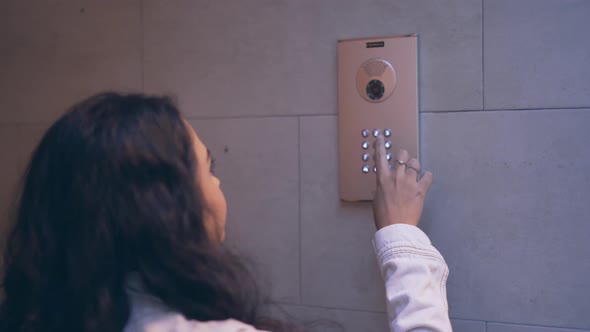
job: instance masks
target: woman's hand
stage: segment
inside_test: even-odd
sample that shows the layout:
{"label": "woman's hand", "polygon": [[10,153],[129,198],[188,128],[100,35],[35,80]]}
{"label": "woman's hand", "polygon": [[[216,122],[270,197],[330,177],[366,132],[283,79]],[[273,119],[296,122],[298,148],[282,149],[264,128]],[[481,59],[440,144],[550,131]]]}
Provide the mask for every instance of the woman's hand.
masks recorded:
{"label": "woman's hand", "polygon": [[401,150],[393,163],[393,168],[390,170],[386,155],[383,136],[379,135],[376,140],[374,145],[375,153],[375,160],[377,168],[377,187],[373,203],[373,211],[375,224],[378,230],[384,227],[395,224],[407,224],[417,226],[422,213],[425,197],[431,185],[433,178],[432,173],[426,172],[421,179],[418,180],[420,172],[420,162],[416,159],[412,159],[408,160],[409,156],[407,150]]}

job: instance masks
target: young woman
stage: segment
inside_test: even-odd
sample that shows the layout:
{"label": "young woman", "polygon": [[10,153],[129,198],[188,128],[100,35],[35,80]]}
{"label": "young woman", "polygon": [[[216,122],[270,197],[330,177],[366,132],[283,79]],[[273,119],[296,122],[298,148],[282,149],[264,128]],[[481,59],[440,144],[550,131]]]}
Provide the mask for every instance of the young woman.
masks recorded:
{"label": "young woman", "polygon": [[[0,307],[0,331],[181,331],[194,332],[217,331],[300,331],[303,327],[269,318],[266,314],[266,301],[259,293],[251,273],[238,257],[229,252],[221,245],[225,237],[226,205],[219,181],[211,171],[213,162],[208,150],[169,98],[104,93],[90,98],[74,106],[48,129],[34,153],[26,172],[12,231],[6,244],[3,275],[4,300]],[[450,331],[444,287],[448,269],[442,257],[417,227],[425,195],[432,180],[430,172],[417,182],[418,160],[408,160],[407,152],[401,151],[393,169],[388,168],[382,138],[377,139],[378,187],[374,204],[374,216],[378,231],[375,238],[375,247],[386,284],[391,331],[415,330]]]}

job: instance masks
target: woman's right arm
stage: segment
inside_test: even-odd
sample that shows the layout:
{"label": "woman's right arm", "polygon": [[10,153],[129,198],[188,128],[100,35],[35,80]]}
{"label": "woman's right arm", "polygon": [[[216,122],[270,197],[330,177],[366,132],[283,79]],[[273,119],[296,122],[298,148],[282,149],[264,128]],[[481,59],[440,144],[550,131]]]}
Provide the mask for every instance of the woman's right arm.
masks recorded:
{"label": "woman's right arm", "polygon": [[417,227],[421,216],[425,197],[432,182],[432,175],[429,171],[419,180],[420,164],[418,160],[409,158],[407,151],[403,150],[398,154],[394,168],[391,170],[385,157],[385,150],[382,137],[378,137],[375,145],[377,170],[377,188],[373,203],[373,209],[375,224],[378,230],[375,235],[374,244],[382,276],[385,282],[389,326],[392,332],[411,331],[432,331],[443,332],[452,331],[448,311],[446,295],[446,284],[448,273],[448,268],[441,254],[432,246],[428,236]]}
{"label": "woman's right arm", "polygon": [[431,244],[427,236],[417,227],[404,224],[398,224],[385,227],[376,233],[374,242],[382,276],[385,282],[388,318],[391,331],[433,331],[442,332],[452,331],[449,319],[446,295],[446,284],[448,273],[448,268],[442,256]]}

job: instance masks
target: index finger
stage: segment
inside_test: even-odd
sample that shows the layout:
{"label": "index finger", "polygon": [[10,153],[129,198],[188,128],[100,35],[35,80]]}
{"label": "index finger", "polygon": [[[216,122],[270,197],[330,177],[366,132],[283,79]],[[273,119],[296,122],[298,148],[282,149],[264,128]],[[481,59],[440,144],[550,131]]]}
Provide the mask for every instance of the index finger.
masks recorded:
{"label": "index finger", "polygon": [[386,150],[384,144],[384,139],[380,134],[376,139],[374,144],[375,156],[375,163],[377,167],[377,180],[378,182],[385,177],[388,177],[391,173],[388,162],[386,156]]}

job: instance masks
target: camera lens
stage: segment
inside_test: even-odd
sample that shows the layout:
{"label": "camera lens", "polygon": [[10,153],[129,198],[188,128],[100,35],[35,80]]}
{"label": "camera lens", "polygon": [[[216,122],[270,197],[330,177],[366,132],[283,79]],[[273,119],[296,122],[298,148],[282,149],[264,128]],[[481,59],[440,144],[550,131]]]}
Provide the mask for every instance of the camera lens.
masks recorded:
{"label": "camera lens", "polygon": [[373,100],[377,100],[382,98],[384,94],[385,91],[384,86],[382,82],[378,80],[372,80],[367,84],[366,88],[366,92],[368,97]]}

